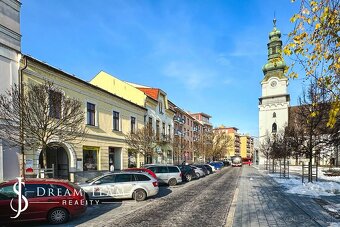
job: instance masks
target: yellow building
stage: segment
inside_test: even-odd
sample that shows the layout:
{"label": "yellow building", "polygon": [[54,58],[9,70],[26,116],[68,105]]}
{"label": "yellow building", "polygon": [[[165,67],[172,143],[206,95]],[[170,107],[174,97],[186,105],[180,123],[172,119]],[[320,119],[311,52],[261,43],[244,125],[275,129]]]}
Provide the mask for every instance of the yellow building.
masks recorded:
{"label": "yellow building", "polygon": [[212,129],[215,131],[225,132],[229,137],[230,135],[231,140],[227,148],[227,158],[229,158],[233,156],[240,155],[240,136],[238,132],[238,128],[234,127],[226,127],[222,125],[222,126]]}
{"label": "yellow building", "polygon": [[254,145],[253,138],[251,136],[247,135],[241,135],[240,138],[240,143],[241,157],[244,158],[251,158],[253,153]]}
{"label": "yellow building", "polygon": [[[57,140],[51,142],[58,144],[58,149],[47,150],[47,167],[51,168],[54,163],[55,178],[62,178],[80,181],[84,179],[98,175],[102,172],[109,171],[111,165],[116,170],[124,169],[128,167],[128,148],[124,140],[124,134],[129,133],[133,128],[136,129],[142,128],[144,124],[144,118],[147,110],[142,105],[135,104],[143,100],[132,102],[67,73],[31,57],[27,56],[23,56],[21,68],[24,83],[41,83],[45,81],[52,81],[56,87],[64,92],[65,96],[71,97],[77,99],[82,102],[85,115],[87,132],[83,140],[72,143],[62,143]],[[26,161],[33,161],[36,175],[38,167],[42,164],[41,154],[41,150],[26,151]],[[123,87],[120,89],[129,89]]]}
{"label": "yellow building", "polygon": [[[173,130],[174,126],[173,123],[174,111],[169,108],[167,94],[159,88],[153,88],[137,84],[125,82],[111,75],[102,71],[91,80],[90,83],[118,96],[137,104],[147,109],[144,123],[149,125],[156,132],[156,136],[158,139],[159,144],[155,149],[154,155],[151,157],[147,157],[146,163],[167,164],[173,163],[173,148],[170,142],[171,138],[173,138]],[[138,166],[143,163],[144,158],[139,155],[135,156],[131,151],[128,159],[136,159],[138,160],[136,164]]]}

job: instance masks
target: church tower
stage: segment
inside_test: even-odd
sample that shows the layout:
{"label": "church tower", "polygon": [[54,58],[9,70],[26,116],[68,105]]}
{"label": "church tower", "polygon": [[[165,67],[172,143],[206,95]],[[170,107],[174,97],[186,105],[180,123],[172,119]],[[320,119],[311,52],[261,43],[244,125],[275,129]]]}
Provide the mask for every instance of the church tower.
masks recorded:
{"label": "church tower", "polygon": [[[268,50],[268,61],[263,67],[264,78],[261,80],[262,94],[259,100],[259,142],[261,143],[267,135],[271,136],[283,129],[288,123],[288,108],[290,104],[290,97],[288,93],[288,79],[285,75],[284,70],[285,72],[286,65],[282,56],[282,49],[281,32],[276,27],[276,18],[273,21],[274,24],[273,29],[269,34],[269,43],[267,44]],[[260,159],[260,164],[264,164],[264,158]]]}

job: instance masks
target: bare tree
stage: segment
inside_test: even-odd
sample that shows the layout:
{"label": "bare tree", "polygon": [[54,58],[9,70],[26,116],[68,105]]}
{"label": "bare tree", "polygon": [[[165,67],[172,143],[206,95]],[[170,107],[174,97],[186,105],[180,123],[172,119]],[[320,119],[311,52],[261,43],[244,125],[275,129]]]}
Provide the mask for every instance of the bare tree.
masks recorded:
{"label": "bare tree", "polygon": [[[185,156],[185,152],[189,147],[189,142],[184,139],[182,134],[177,136],[175,136],[173,140],[173,144],[174,158],[174,163],[175,161],[178,165],[179,164],[183,162],[183,153]],[[185,157],[184,159],[186,159]]]}
{"label": "bare tree", "polygon": [[155,148],[158,146],[158,140],[156,137],[154,130],[148,126],[144,126],[143,128],[137,130],[135,133],[131,132],[125,135],[125,141],[128,145],[130,148],[132,153],[136,154],[140,154],[143,155],[145,164],[149,164],[149,160],[148,158],[153,156]]}
{"label": "bare tree", "polygon": [[328,119],[328,113],[330,108],[329,101],[326,89],[322,87],[318,86],[317,81],[311,81],[307,91],[303,91],[302,97],[299,97],[299,105],[292,114],[296,115],[293,118],[299,123],[303,130],[303,133],[299,136],[305,138],[301,139],[305,141],[302,145],[302,149],[305,155],[309,160],[308,182],[312,182],[312,162],[314,157],[315,163],[318,163],[319,161],[321,149],[327,143],[329,130],[326,126]]}
{"label": "bare tree", "polygon": [[295,158],[295,165],[298,165],[299,158],[305,153],[303,144],[305,143],[305,139],[304,134],[303,128],[293,119],[289,121],[289,125],[285,129],[285,136],[288,143],[288,147],[290,156]]}
{"label": "bare tree", "polygon": [[219,131],[217,130],[212,133],[213,138],[212,141],[212,145],[210,148],[209,152],[209,156],[212,157],[213,160],[219,160],[227,154],[228,148],[231,144],[231,137],[225,132]]}
{"label": "bare tree", "polygon": [[272,151],[273,140],[272,140],[271,136],[267,133],[265,137],[264,137],[259,145],[259,149],[262,154],[263,154],[266,159],[265,167],[267,171],[268,169],[268,164],[271,157]]}
{"label": "bare tree", "polygon": [[[49,81],[45,81],[41,84],[32,83],[28,84],[22,84],[21,90],[16,84],[4,94],[0,94],[0,116],[1,122],[0,133],[0,137],[5,139],[15,146],[21,146],[24,156],[24,150],[41,148],[43,157],[43,167],[46,167],[46,150],[51,147],[58,145],[52,142],[69,142],[74,143],[76,140],[81,141],[87,131],[84,124],[85,116],[82,105],[80,101],[66,96],[59,88]],[[24,176],[24,165],[22,170]]]}

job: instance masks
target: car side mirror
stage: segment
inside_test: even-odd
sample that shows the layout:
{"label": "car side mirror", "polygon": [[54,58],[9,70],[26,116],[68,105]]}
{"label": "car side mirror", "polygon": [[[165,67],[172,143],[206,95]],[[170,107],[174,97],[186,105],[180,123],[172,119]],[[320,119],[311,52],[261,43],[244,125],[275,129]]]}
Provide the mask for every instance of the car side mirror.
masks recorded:
{"label": "car side mirror", "polygon": [[98,181],[95,181],[94,184],[98,185],[102,183],[99,179]]}

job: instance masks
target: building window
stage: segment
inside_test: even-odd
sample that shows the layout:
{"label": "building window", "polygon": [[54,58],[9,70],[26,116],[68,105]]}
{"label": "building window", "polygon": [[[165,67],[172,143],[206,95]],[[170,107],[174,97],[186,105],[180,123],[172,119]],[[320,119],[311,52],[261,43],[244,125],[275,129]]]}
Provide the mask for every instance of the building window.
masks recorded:
{"label": "building window", "polygon": [[49,116],[53,118],[60,119],[61,117],[62,94],[61,93],[56,91],[50,90],[49,93]]}
{"label": "building window", "polygon": [[277,131],[277,125],[278,124],[274,123],[272,125],[272,133],[276,133]]}
{"label": "building window", "polygon": [[160,121],[158,120],[156,120],[156,138],[159,139],[160,131]]}
{"label": "building window", "polygon": [[168,136],[171,136],[171,125],[168,125]]}
{"label": "building window", "polygon": [[89,103],[88,101],[87,106],[87,124],[90,125],[94,126],[95,124],[95,104]]}
{"label": "building window", "polygon": [[152,119],[153,118],[149,117],[148,126],[150,136],[152,134],[153,126]]}
{"label": "building window", "polygon": [[163,103],[161,102],[159,102],[159,113],[163,114]]}
{"label": "building window", "polygon": [[119,112],[113,111],[113,130],[118,131],[119,131]]}
{"label": "building window", "polygon": [[131,133],[135,133],[136,129],[136,118],[135,117],[131,117]]}
{"label": "building window", "polygon": [[85,171],[98,170],[98,149],[92,148],[84,148],[83,151],[83,170]]}
{"label": "building window", "polygon": [[276,113],[274,111],[273,116],[273,118],[276,118]]}
{"label": "building window", "polygon": [[137,166],[137,154],[131,150],[129,150],[128,153],[128,168],[136,168]]}
{"label": "building window", "polygon": [[165,136],[166,129],[165,128],[165,123],[163,121],[162,126],[162,135]]}

